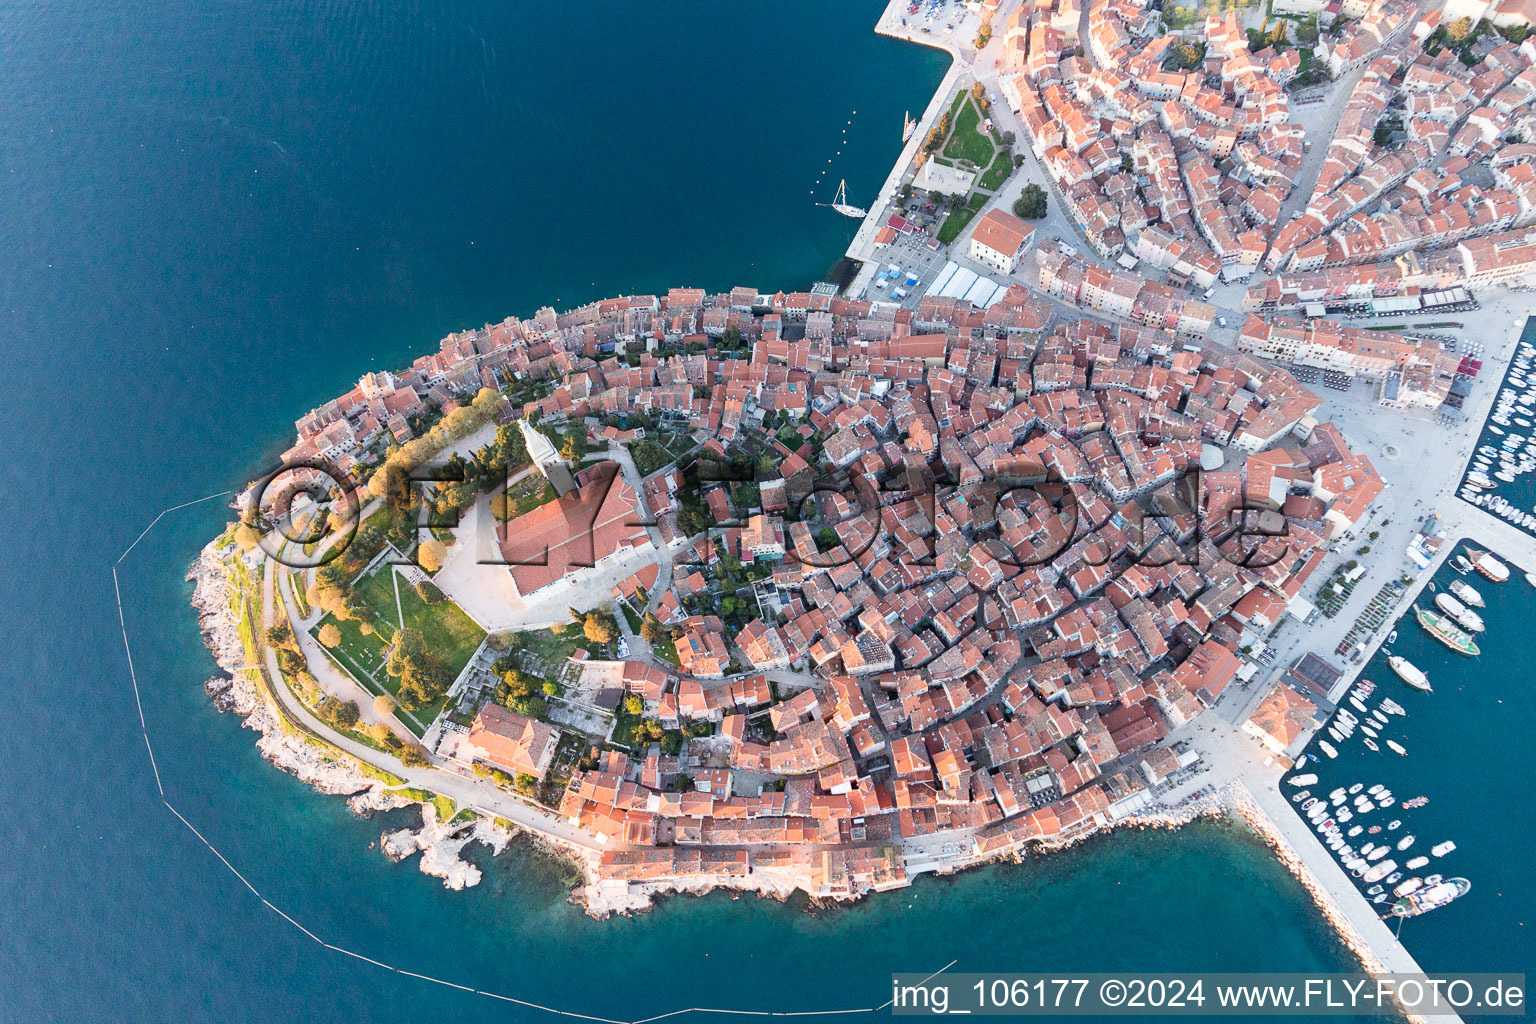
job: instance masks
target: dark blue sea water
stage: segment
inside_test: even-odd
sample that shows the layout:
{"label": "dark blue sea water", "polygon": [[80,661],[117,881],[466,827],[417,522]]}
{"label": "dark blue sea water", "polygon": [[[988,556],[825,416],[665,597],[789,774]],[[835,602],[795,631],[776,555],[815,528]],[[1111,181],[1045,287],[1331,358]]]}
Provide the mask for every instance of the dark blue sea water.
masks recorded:
{"label": "dark blue sea water", "polygon": [[[401,364],[451,330],[610,293],[675,285],[803,287],[823,276],[845,246],[852,223],[809,204],[817,176],[846,178],[855,203],[874,192],[898,149],[901,112],[921,109],[945,68],[941,55],[873,36],[877,3],[625,4],[100,2],[18,0],[0,8],[0,308],[8,389],[0,429],[5,571],[0,576],[5,708],[0,714],[0,1020],[356,1021],[546,1019],[534,1012],[394,973],[319,947],[260,903],[158,800],[130,687],[108,566],[161,508],[245,483],[290,439],[292,420],[369,369]],[[881,1002],[892,970],[1066,968],[1345,969],[1349,959],[1286,873],[1243,831],[1218,825],[1100,839],[1061,857],[934,882],[826,916],[752,899],[679,899],[639,919],[592,923],[566,902],[562,866],[524,850],[489,863],[482,887],[458,894],[369,848],[382,830],[266,765],[234,719],[214,714],[199,686],[212,669],[186,602],[185,567],[224,517],[215,502],[166,517],[123,565],[125,615],[167,794],[258,890],[321,936],[394,966],[625,1019],[695,1004],[797,1009]],[[1490,966],[1465,946],[1420,950],[1430,966]]]}

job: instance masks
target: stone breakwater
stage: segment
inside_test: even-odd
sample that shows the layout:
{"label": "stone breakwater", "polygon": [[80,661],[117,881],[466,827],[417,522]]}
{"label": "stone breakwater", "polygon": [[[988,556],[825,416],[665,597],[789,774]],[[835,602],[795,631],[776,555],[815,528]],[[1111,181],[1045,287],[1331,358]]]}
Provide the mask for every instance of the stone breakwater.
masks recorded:
{"label": "stone breakwater", "polygon": [[1268,844],[1277,857],[1301,883],[1342,941],[1368,972],[1386,972],[1387,968],[1350,919],[1300,857],[1280,830],[1256,803],[1246,788],[1235,784],[1230,791],[1233,810]]}

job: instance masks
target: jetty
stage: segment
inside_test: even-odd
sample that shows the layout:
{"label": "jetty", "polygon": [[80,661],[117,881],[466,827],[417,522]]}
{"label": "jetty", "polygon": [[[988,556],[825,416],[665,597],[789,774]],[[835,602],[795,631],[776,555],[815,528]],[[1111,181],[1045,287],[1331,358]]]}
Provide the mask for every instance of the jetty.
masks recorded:
{"label": "jetty", "polygon": [[[1185,735],[1219,779],[1231,789],[1236,810],[1275,847],[1277,854],[1310,893],[1341,938],[1360,959],[1365,970],[1372,973],[1426,973],[1336,859],[1279,790],[1283,763],[1236,730],[1219,723],[1194,723]],[[1449,1022],[1461,1020],[1456,1014],[1411,1018]]]}

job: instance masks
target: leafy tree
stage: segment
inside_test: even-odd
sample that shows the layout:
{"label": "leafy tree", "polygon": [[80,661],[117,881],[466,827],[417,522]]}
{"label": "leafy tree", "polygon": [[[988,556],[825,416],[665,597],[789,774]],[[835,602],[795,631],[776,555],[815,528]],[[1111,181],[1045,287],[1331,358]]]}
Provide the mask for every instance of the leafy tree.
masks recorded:
{"label": "leafy tree", "polygon": [[430,762],[427,752],[421,747],[410,743],[404,747],[400,753],[400,758],[403,764],[408,767],[426,767]]}
{"label": "leafy tree", "polygon": [[333,623],[327,623],[318,630],[317,638],[325,647],[333,649],[339,645],[342,638],[338,627]]}
{"label": "leafy tree", "polygon": [[557,697],[562,695],[563,689],[558,682],[551,680],[546,680],[541,687],[546,696]]}
{"label": "leafy tree", "polygon": [[286,648],[294,646],[294,635],[290,626],[285,620],[276,623],[265,632],[266,640],[269,646],[276,648]]}
{"label": "leafy tree", "polygon": [[387,718],[394,714],[397,705],[395,700],[387,694],[381,694],[375,697],[373,704],[375,714],[381,718]]}
{"label": "leafy tree", "polygon": [[1458,44],[1464,43],[1471,33],[1473,26],[1471,19],[1465,16],[1446,26],[1446,35],[1453,43]]}
{"label": "leafy tree", "polygon": [[587,440],[585,427],[578,424],[572,426],[566,433],[560,447],[560,453],[562,457],[573,463],[579,463],[585,456],[587,449]]}
{"label": "leafy tree", "polygon": [[594,611],[586,615],[583,626],[586,637],[593,642],[603,644],[611,643],[617,634],[617,624],[612,615],[608,613],[599,611]]}
{"label": "leafy tree", "polygon": [[654,643],[666,636],[663,627],[653,614],[647,612],[641,621],[640,636],[649,643]]}
{"label": "leafy tree", "polygon": [[356,704],[350,701],[336,702],[332,714],[334,723],[343,728],[349,729],[357,725],[360,720],[360,712]]}
{"label": "leafy tree", "polygon": [[682,732],[675,730],[667,730],[660,738],[660,744],[662,753],[676,756],[681,750],[683,739]]}
{"label": "leafy tree", "polygon": [[1015,143],[1017,138],[1015,133],[1011,131],[1004,131],[1001,136],[1002,142],[1005,147],[1011,148]]}
{"label": "leafy tree", "polygon": [[430,539],[423,542],[418,549],[416,555],[416,560],[422,569],[429,573],[435,573],[440,570],[447,553],[446,547],[442,542],[435,539]]}
{"label": "leafy tree", "polygon": [[642,714],[644,709],[644,703],[642,698],[636,694],[630,694],[625,697],[624,706],[626,713],[632,716],[638,716]]}
{"label": "leafy tree", "polygon": [[517,792],[525,796],[531,796],[536,793],[538,786],[538,779],[534,776],[527,773],[519,772],[516,775],[514,784]]}
{"label": "leafy tree", "polygon": [[1025,219],[1039,219],[1046,215],[1048,203],[1048,199],[1044,190],[1037,184],[1030,183],[1023,189],[1020,199],[1015,202],[1014,207],[1015,215]]}
{"label": "leafy tree", "polygon": [[440,604],[445,600],[445,596],[440,588],[430,580],[420,580],[415,585],[416,592],[424,604],[431,605]]}

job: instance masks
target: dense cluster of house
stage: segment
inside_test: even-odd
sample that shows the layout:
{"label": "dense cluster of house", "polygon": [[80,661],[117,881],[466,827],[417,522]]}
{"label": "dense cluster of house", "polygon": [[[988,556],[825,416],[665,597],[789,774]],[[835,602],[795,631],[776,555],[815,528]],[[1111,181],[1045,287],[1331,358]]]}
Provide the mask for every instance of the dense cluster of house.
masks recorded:
{"label": "dense cluster of house", "polygon": [[[712,736],[692,739],[681,754],[611,752],[572,780],[561,813],[613,843],[604,869],[617,880],[795,869],[829,891],[900,883],[899,840],[950,830],[983,853],[1078,834],[1143,806],[1149,788],[1178,767],[1155,743],[1212,704],[1243,666],[1238,652],[1274,628],[1334,540],[1354,532],[1382,485],[1369,461],[1311,415],[1320,401],[1286,372],[1215,344],[1188,351],[1168,325],[1112,324],[1085,318],[1055,323],[1049,307],[1016,286],[985,311],[948,299],[894,311],[829,295],[673,292],[664,297],[628,297],[458,335],[393,383],[404,389],[431,368],[468,382],[540,379],[544,393],[523,409],[574,422],[591,415],[663,410],[710,454],[727,455],[750,441],[771,454],[755,507],[739,508],[724,485],[705,485],[716,527],[676,554],[675,589],[651,606],[676,633],[677,668],[632,659],[612,665],[615,679],[668,729],[713,722]],[[685,600],[708,586],[721,548],[749,565],[768,565],[774,608],[732,633],[716,615],[689,613]],[[526,718],[484,712],[457,748],[491,763],[538,775],[548,740]],[[648,477],[633,499],[675,535],[684,475],[671,465]],[[747,348],[723,353],[716,343],[732,329]],[[1197,473],[1203,458],[1224,450],[1230,464]],[[766,414],[805,430],[759,429]],[[629,582],[654,583],[654,568]]]}
{"label": "dense cluster of house", "polygon": [[[1471,45],[1477,61],[1468,67],[1450,47],[1431,56],[1418,45],[1455,13],[1435,9],[1418,18],[1410,4],[1382,47],[1378,45],[1348,97],[1306,209],[1279,230],[1264,261],[1265,270],[1280,275],[1253,287],[1246,301],[1249,309],[1287,309],[1313,302],[1336,307],[1377,297],[1524,282],[1536,269],[1536,184],[1536,77],[1536,40],[1514,44],[1488,32]],[[1385,125],[1391,132],[1385,145],[1378,133]]]}
{"label": "dense cluster of house", "polygon": [[1265,255],[1280,208],[1293,186],[1304,152],[1304,131],[1292,119],[1286,87],[1300,69],[1296,50],[1251,52],[1237,15],[1211,16],[1204,22],[1204,59],[1188,70],[1167,70],[1176,49],[1189,45],[1179,34],[1160,34],[1160,11],[1129,0],[1089,0],[1086,23],[1089,38],[1080,38],[1082,9],[1076,0],[1040,0],[1020,6],[1007,21],[1000,90],[1022,123],[1027,140],[1094,248],[1107,260],[1129,253],[1202,288],[1250,276]]}

